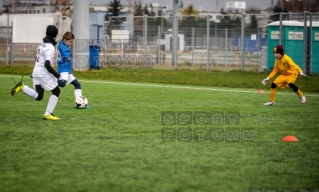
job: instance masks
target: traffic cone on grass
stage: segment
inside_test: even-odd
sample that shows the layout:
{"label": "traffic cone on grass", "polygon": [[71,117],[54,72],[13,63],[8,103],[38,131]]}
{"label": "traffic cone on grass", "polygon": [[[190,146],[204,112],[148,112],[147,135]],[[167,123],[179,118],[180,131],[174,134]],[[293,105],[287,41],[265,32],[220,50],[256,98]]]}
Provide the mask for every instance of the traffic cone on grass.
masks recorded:
{"label": "traffic cone on grass", "polygon": [[282,141],[287,142],[295,142],[299,141],[295,136],[291,135],[289,135],[285,136],[282,140]]}

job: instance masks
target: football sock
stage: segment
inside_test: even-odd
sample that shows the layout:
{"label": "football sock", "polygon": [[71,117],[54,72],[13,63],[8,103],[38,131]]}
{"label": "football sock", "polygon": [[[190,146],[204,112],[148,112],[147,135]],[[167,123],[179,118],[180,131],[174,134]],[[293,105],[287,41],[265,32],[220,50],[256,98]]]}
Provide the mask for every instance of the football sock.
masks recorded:
{"label": "football sock", "polygon": [[75,89],[74,92],[75,98],[80,97],[78,96],[82,96],[82,92],[81,89]]}
{"label": "football sock", "polygon": [[303,94],[298,88],[298,91],[295,93],[300,97],[304,96],[303,95]]}
{"label": "football sock", "polygon": [[271,88],[270,91],[270,100],[271,102],[275,102],[276,89],[275,88]]}
{"label": "football sock", "polygon": [[34,98],[35,100],[38,96],[38,93],[33,89],[32,89],[26,85],[24,86],[22,91],[27,95],[30,97]]}
{"label": "football sock", "polygon": [[52,114],[54,110],[58,101],[58,97],[54,95],[51,95],[49,99],[47,107],[45,113],[46,116],[51,114],[51,112]]}

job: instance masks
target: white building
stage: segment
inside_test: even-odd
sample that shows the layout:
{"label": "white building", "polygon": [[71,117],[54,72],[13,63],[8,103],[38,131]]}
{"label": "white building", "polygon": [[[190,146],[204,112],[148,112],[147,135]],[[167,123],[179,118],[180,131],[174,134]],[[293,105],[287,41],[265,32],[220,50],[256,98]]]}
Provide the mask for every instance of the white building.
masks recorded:
{"label": "white building", "polygon": [[[0,38],[6,38],[7,36],[7,25],[8,15],[9,17],[9,26],[10,26],[9,30],[11,31],[11,27],[15,19],[13,18],[18,18],[22,20],[23,22],[28,23],[32,23],[32,18],[36,18],[45,17],[52,18],[52,23],[47,23],[49,24],[47,25],[52,24],[57,26],[59,30],[58,39],[61,39],[64,32],[69,31],[71,30],[71,26],[72,20],[67,17],[63,22],[62,15],[60,12],[54,12],[56,13],[38,14],[2,14],[0,17]],[[16,31],[19,33],[24,34],[27,29],[24,31]],[[37,29],[31,29],[34,30],[43,30],[41,29],[35,28]],[[34,35],[38,35],[35,32]],[[44,33],[42,39],[45,35],[45,33]],[[31,40],[34,37],[30,37]],[[13,31],[15,30],[14,28]]]}
{"label": "white building", "polygon": [[[172,43],[173,45],[172,37],[173,35],[171,30],[167,31],[169,32],[163,32],[162,36],[165,38],[161,39],[160,40],[161,50],[170,51],[172,50]],[[178,45],[177,49],[183,51],[184,51],[185,47],[184,42],[185,44],[184,36],[185,35],[179,32],[178,35]]]}

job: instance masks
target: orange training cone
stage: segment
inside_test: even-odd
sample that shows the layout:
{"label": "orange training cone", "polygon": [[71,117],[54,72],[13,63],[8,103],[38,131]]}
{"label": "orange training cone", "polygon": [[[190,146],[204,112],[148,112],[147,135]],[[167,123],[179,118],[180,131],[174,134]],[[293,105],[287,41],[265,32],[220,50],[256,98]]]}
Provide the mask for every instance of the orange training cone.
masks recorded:
{"label": "orange training cone", "polygon": [[285,136],[282,140],[282,141],[287,142],[295,142],[299,141],[295,136],[291,135],[289,135]]}
{"label": "orange training cone", "polygon": [[257,93],[264,93],[264,90],[258,90]]}

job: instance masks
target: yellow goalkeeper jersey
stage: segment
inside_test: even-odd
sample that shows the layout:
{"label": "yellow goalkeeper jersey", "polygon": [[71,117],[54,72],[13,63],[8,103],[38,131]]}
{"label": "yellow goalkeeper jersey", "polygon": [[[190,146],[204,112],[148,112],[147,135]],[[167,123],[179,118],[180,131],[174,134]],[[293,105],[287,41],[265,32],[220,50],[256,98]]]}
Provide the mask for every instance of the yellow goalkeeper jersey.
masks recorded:
{"label": "yellow goalkeeper jersey", "polygon": [[273,70],[272,71],[269,75],[268,77],[271,79],[273,77],[278,73],[278,70],[282,75],[286,75],[295,74],[299,75],[302,71],[298,65],[294,63],[294,61],[287,55],[283,55],[283,57],[279,59],[276,58]]}

